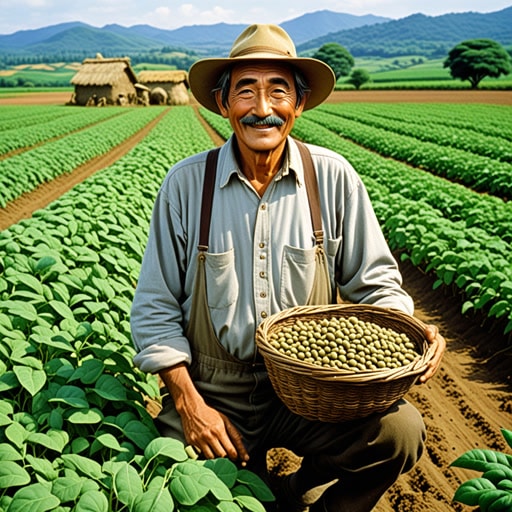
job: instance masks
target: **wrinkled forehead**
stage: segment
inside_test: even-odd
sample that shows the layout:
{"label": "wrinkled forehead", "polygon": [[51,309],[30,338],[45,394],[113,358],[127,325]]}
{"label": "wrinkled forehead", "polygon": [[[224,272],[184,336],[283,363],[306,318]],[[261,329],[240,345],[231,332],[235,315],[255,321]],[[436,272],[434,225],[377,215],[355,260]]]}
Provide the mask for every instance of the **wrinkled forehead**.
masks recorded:
{"label": "wrinkled forehead", "polygon": [[293,84],[294,71],[294,67],[281,61],[266,60],[264,61],[252,61],[235,63],[231,66],[230,71],[231,79],[232,83],[243,77],[244,79],[251,76],[258,77],[266,76],[265,77],[283,78]]}

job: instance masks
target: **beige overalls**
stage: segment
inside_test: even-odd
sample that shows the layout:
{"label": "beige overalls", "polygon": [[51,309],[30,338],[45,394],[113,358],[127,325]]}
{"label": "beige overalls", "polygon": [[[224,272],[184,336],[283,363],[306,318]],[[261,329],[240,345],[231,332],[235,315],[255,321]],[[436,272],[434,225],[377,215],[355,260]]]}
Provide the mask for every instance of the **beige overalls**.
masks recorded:
{"label": "beige overalls", "polygon": [[[207,301],[207,295],[205,261],[208,256],[208,239],[218,154],[219,147],[208,154],[202,200],[201,221],[197,272],[195,277],[190,318],[186,331],[186,335],[192,349],[192,360],[190,372],[195,385],[207,403],[227,415],[239,428],[244,436],[258,436],[258,428],[269,405],[275,398],[262,358],[255,352],[254,361],[243,361],[230,354],[220,343],[213,329]],[[300,151],[303,163],[306,187],[311,214],[312,228],[316,241],[316,265],[314,282],[307,305],[329,304],[332,300],[333,290],[329,276],[327,259],[323,246],[323,236],[319,195],[315,172],[310,153],[302,143],[296,141]],[[157,423],[163,434],[176,436],[171,430],[181,431],[181,424],[171,400],[164,398],[164,407]]]}
{"label": "beige overalls", "polygon": [[[334,482],[311,511],[332,512],[337,511],[370,512],[381,496],[400,474],[414,466],[423,451],[425,436],[424,424],[417,410],[405,400],[400,400],[387,411],[360,420],[336,424],[308,421],[287,411],[274,393],[262,360],[256,352],[253,361],[241,361],[229,353],[219,342],[212,326],[207,300],[205,269],[211,208],[218,150],[209,153],[203,197],[197,272],[195,278],[191,315],[186,334],[192,348],[193,358],[190,369],[193,381],[207,403],[225,414],[239,430],[251,455],[250,469],[265,477],[265,453],[268,448],[279,446],[289,448],[302,458],[301,468],[289,481],[294,496],[300,496],[314,487]],[[328,304],[336,299],[328,272],[327,260],[323,247],[323,237],[316,175],[308,150],[298,142],[303,162],[305,179],[316,244],[316,276],[307,305]],[[164,408],[155,422],[161,433],[185,441],[180,418],[169,395],[163,400]]]}

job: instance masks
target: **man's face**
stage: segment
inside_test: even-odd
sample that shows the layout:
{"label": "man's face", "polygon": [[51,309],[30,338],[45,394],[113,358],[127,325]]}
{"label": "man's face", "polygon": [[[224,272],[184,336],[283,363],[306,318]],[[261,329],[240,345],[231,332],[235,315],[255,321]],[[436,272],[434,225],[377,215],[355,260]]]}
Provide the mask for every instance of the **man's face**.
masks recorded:
{"label": "man's face", "polygon": [[296,118],[303,112],[305,97],[297,107],[297,97],[293,73],[287,66],[277,63],[260,63],[237,64],[232,70],[227,106],[223,106],[220,101],[220,93],[217,94],[217,101],[222,115],[229,119],[236,136],[239,147],[242,152],[247,150],[258,152],[272,151],[284,145],[286,138],[292,129]]}

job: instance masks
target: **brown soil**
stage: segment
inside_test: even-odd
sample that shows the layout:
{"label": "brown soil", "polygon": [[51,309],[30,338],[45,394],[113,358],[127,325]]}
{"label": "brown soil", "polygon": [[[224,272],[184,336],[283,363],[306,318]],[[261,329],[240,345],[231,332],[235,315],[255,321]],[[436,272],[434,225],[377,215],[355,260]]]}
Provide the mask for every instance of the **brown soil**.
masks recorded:
{"label": "brown soil", "polygon": [[[416,300],[416,316],[425,322],[436,324],[447,341],[447,351],[440,371],[428,384],[413,387],[407,397],[423,414],[429,434],[426,452],[417,466],[409,473],[402,476],[380,502],[374,512],[440,512],[469,510],[451,502],[454,492],[461,482],[480,475],[476,472],[449,467],[450,463],[467,450],[477,448],[509,452],[500,432],[500,428],[512,428],[512,380],[511,376],[512,350],[500,353],[506,342],[499,327],[490,326],[479,318],[471,318],[460,315],[460,299],[448,291],[432,290],[433,278],[408,264],[402,264],[404,286]],[[99,162],[91,163],[73,173],[40,188],[4,209],[0,209],[0,230],[28,216],[35,210],[44,206],[93,172],[108,165],[124,154],[146,134],[145,130],[122,145]],[[412,91],[377,92],[365,95],[364,101],[425,101],[478,102],[512,105],[512,92],[476,91],[472,94],[468,93],[440,91],[408,94]],[[287,452],[277,451],[272,454],[271,462],[278,472],[290,471],[297,464],[297,458]],[[329,101],[355,101],[363,97],[363,91],[352,93],[335,93]],[[60,103],[70,98],[68,93],[64,99],[55,96],[39,98],[38,102]],[[221,141],[216,134],[211,135],[217,145]]]}

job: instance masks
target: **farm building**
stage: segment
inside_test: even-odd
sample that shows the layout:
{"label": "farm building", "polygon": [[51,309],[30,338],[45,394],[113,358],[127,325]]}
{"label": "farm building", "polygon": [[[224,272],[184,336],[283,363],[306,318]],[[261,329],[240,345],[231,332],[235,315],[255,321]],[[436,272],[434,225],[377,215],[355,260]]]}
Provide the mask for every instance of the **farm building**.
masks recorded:
{"label": "farm building", "polygon": [[132,104],[138,103],[137,99],[140,94],[140,89],[137,89],[137,77],[131,66],[129,58],[104,58],[101,54],[97,54],[96,58],[86,58],[70,82],[75,86],[74,103],[78,105]]}
{"label": "farm building", "polygon": [[139,73],[138,78],[139,82],[150,89],[150,103],[156,104],[184,105],[189,103],[188,86],[188,75],[186,71],[179,70],[159,71],[154,71],[146,70]]}

